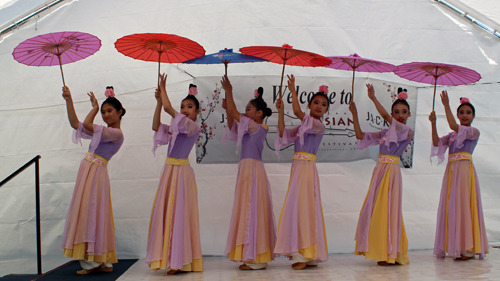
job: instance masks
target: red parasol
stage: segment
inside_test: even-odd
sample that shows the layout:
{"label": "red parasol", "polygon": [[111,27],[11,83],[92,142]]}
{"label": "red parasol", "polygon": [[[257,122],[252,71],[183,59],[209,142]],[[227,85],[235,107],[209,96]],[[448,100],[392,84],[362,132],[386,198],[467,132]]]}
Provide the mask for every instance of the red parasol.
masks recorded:
{"label": "red parasol", "polygon": [[413,62],[400,65],[394,73],[403,78],[413,81],[435,85],[434,86],[433,105],[432,110],[434,111],[436,89],[436,85],[455,85],[453,86],[469,84],[479,81],[481,79],[481,75],[475,71],[461,66],[440,63],[424,62]]}
{"label": "red parasol", "polygon": [[59,32],[55,33],[50,33],[37,36],[24,41],[15,48],[12,54],[15,60],[21,63],[31,66],[46,66],[59,65],[64,87],[65,83],[62,64],[71,63],[85,58],[93,54],[99,50],[101,46],[101,42],[97,37],[90,34],[79,32]]}
{"label": "red parasol", "polygon": [[281,78],[280,89],[279,87],[280,99],[281,97],[282,87],[285,65],[291,65],[309,67],[315,67],[324,66],[330,64],[331,60],[323,56],[313,53],[305,51],[293,49],[293,47],[285,43],[282,47],[264,46],[254,46],[241,48],[240,51],[245,54],[261,58],[269,61],[274,63],[283,64],[283,68]]}
{"label": "red parasol", "polygon": [[338,56],[328,57],[333,62],[325,67],[336,69],[353,71],[352,86],[352,100],[354,100],[354,87],[355,71],[362,72],[392,72],[398,68],[391,64],[361,57],[355,53],[349,56]]}
{"label": "red parasol", "polygon": [[143,33],[141,34],[134,34],[122,37],[115,42],[115,48],[121,53],[132,58],[145,61],[153,61],[158,62],[158,73],[160,73],[160,62],[171,63],[180,63],[190,59],[196,58],[204,55],[205,51],[203,47],[197,43],[189,39],[177,35],[156,33]]}

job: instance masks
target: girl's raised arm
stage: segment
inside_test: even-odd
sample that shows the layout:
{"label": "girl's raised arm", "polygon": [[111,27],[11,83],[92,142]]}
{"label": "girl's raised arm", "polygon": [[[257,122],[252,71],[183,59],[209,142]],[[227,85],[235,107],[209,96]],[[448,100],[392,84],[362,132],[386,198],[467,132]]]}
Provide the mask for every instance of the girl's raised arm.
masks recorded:
{"label": "girl's raised arm", "polygon": [[233,119],[240,123],[240,117],[241,113],[239,112],[238,111],[234,102],[232,90],[232,86],[226,74],[222,78],[221,82],[222,86],[225,91],[226,95],[226,112],[228,120],[228,125],[231,130],[233,123]]}
{"label": "girl's raised arm", "polygon": [[157,101],[157,103],[154,114],[153,118],[152,129],[154,132],[158,131],[161,121],[161,117],[162,103],[160,90],[158,87],[155,92],[155,97]]}
{"label": "girl's raised arm", "polygon": [[74,107],[70,90],[67,86],[63,86],[63,92],[62,97],[66,100],[66,104],[68,117],[71,127],[75,129],[76,130],[78,130],[79,125],[79,121],[75,111]]}
{"label": "girl's raised arm", "polygon": [[160,98],[162,102],[164,110],[170,115],[174,118],[175,118],[175,111],[171,104],[170,100],[168,98],[166,90],[166,82],[167,76],[164,72],[164,74],[159,74],[160,82],[159,86],[160,92]]}
{"label": "girl's raised arm", "polygon": [[358,139],[363,139],[364,137],[364,132],[361,130],[358,117],[356,105],[355,105],[354,101],[351,101],[349,105],[349,110],[351,111],[353,118],[353,124],[357,140]]}
{"label": "girl's raised arm", "polygon": [[376,98],[374,89],[372,84],[366,84],[368,93],[368,97],[371,99],[382,118],[390,124],[392,124],[392,117],[385,109]]}
{"label": "girl's raised arm", "polygon": [[295,78],[293,74],[291,75],[287,75],[288,79],[288,87],[292,94],[292,101],[293,111],[294,115],[302,121],[305,115],[305,113],[301,110],[299,101],[298,100],[297,94],[295,86]]}
{"label": "girl's raised arm", "polygon": [[433,146],[436,147],[438,146],[439,141],[439,137],[437,131],[436,122],[436,118],[435,111],[432,111],[429,116],[429,121],[431,122],[432,132],[432,138]]}
{"label": "girl's raised arm", "polygon": [[445,110],[446,116],[450,129],[456,132],[458,132],[459,125],[457,123],[454,117],[450,107],[449,104],[449,100],[448,96],[447,91],[442,91],[441,96],[441,100],[443,104]]}
{"label": "girl's raised arm", "polygon": [[93,92],[91,91],[92,92],[86,94],[90,97],[90,99],[91,103],[93,108],[92,109],[89,113],[85,119],[83,123],[83,127],[88,131],[92,133],[94,132],[93,124],[95,117],[99,111],[99,105],[96,98],[95,97]]}
{"label": "girl's raised arm", "polygon": [[284,116],[284,104],[281,97],[277,99],[275,104],[278,111],[278,129],[279,137],[282,138],[285,127]]}

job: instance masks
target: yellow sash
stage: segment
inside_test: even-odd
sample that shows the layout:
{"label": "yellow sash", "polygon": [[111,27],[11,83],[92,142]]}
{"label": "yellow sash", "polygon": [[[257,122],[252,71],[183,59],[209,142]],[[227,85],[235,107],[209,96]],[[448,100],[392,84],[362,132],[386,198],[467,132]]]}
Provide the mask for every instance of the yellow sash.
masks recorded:
{"label": "yellow sash", "polygon": [[377,163],[382,163],[395,164],[399,164],[400,160],[400,159],[398,156],[390,155],[379,154]]}
{"label": "yellow sash", "polygon": [[108,160],[99,155],[94,153],[94,156],[89,150],[86,155],[84,159],[85,159],[95,164],[105,167],[107,167],[108,161]]}
{"label": "yellow sash", "polygon": [[170,165],[179,165],[177,166],[185,165],[189,165],[189,159],[187,158],[183,159],[179,159],[175,158],[167,157],[165,164]]}
{"label": "yellow sash", "polygon": [[295,160],[299,160],[314,161],[316,160],[316,155],[310,153],[302,152],[294,152],[293,158],[291,159]]}
{"label": "yellow sash", "polygon": [[472,161],[472,156],[470,153],[466,152],[459,152],[457,153],[453,153],[449,155],[448,160],[449,162],[463,160],[467,160]]}

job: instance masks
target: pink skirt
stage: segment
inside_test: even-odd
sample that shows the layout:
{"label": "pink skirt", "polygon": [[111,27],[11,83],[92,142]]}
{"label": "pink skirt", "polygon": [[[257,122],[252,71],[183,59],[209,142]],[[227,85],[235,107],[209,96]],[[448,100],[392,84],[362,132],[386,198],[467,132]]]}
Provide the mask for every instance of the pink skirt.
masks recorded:
{"label": "pink skirt", "polygon": [[306,259],[321,262],[328,260],[328,253],[327,244],[321,200],[318,173],[314,161],[300,160],[293,160],[292,165],[289,186],[285,201],[282,210],[278,227],[277,241],[274,252],[291,258],[295,255],[302,254]]}
{"label": "pink skirt", "polygon": [[274,259],[273,249],[275,245],[276,235],[270,186],[264,166],[263,162],[253,159],[244,159],[239,162],[239,167],[230,226],[226,246],[225,253],[229,259],[236,261],[241,261],[253,263],[266,263]]}
{"label": "pink skirt", "polygon": [[367,194],[359,216],[358,224],[355,238],[356,242],[355,255],[364,255],[366,259],[377,261],[384,261],[389,263],[408,264],[409,260],[407,255],[408,245],[408,241],[406,236],[402,214],[402,178],[399,164],[377,163],[373,171],[370,187]]}
{"label": "pink skirt", "polygon": [[110,193],[110,183],[107,168],[83,159],[80,166],[70,206],[67,215],[62,241],[65,256],[76,259],[106,263],[116,263],[114,222],[113,217]]}
{"label": "pink skirt", "polygon": [[202,256],[200,239],[197,188],[193,169],[188,165],[168,165],[164,165],[151,216],[148,239],[146,263],[154,270],[166,268],[185,271],[203,271]]}
{"label": "pink skirt", "polygon": [[449,161],[444,175],[438,212],[434,253],[437,257],[444,257],[447,253],[449,257],[458,258],[468,251],[473,252],[483,259],[488,252],[488,243],[484,221],[480,190],[476,172],[472,162],[468,160]]}

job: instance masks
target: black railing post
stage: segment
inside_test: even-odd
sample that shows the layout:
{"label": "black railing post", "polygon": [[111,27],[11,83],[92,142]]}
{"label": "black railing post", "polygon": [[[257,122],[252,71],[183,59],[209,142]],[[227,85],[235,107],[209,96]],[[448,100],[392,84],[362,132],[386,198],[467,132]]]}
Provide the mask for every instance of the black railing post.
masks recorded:
{"label": "black railing post", "polygon": [[37,263],[38,275],[42,275],[42,266],[41,245],[41,232],[40,211],[40,183],[39,162],[39,158],[36,158],[35,167],[35,186],[36,190],[35,194],[36,198],[36,221],[37,243]]}
{"label": "black railing post", "polygon": [[42,275],[42,267],[41,244],[41,229],[40,224],[41,226],[40,219],[40,182],[39,163],[40,155],[37,155],[32,159],[25,164],[6,178],[0,182],[0,187],[1,187],[22,172],[34,163],[35,163],[35,182],[36,220],[37,249],[37,263],[38,275]]}

